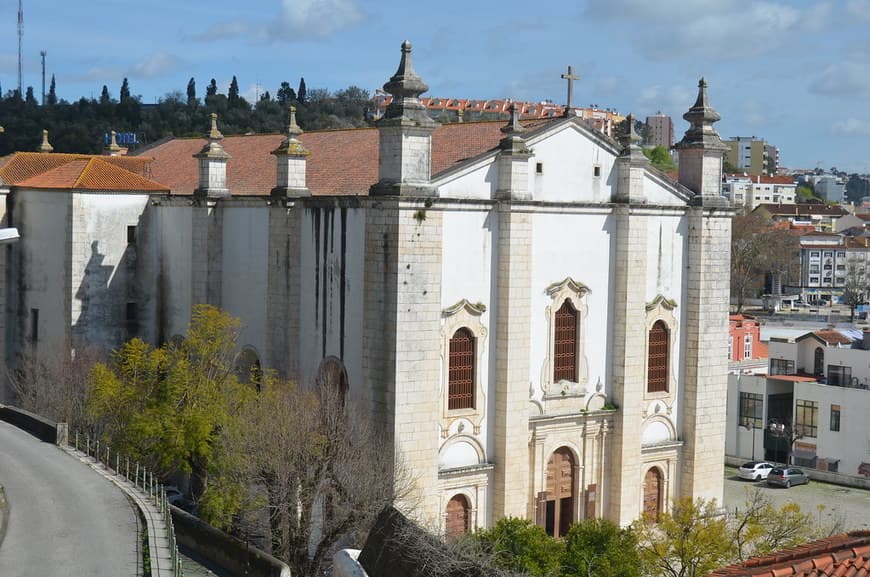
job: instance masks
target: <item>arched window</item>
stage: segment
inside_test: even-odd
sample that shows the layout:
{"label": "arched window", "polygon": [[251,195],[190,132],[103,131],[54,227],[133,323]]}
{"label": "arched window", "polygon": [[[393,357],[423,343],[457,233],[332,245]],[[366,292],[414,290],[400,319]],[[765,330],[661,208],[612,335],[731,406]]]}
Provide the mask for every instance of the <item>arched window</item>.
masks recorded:
{"label": "arched window", "polygon": [[464,495],[459,494],[452,497],[449,501],[446,508],[446,523],[445,534],[448,539],[457,537],[470,531],[470,508],[468,500]]}
{"label": "arched window", "polygon": [[475,387],[475,338],[469,329],[462,327],[455,332],[449,343],[448,394],[448,409],[473,409],[475,405],[474,391]]}
{"label": "arched window", "polygon": [[234,365],[234,370],[239,382],[253,385],[259,392],[262,385],[262,370],[260,361],[256,351],[249,347],[245,347],[236,357]]}
{"label": "arched window", "polygon": [[643,511],[644,517],[647,521],[654,522],[658,521],[661,513],[662,499],[662,491],[663,485],[661,472],[656,466],[648,470],[644,478],[643,491]]}
{"label": "arched window", "polygon": [[663,321],[660,320],[655,322],[649,333],[648,352],[648,367],[647,390],[650,393],[668,391],[669,353],[669,332],[667,327]]}
{"label": "arched window", "polygon": [[816,347],[814,354],[814,375],[824,375],[824,349],[821,347]]}
{"label": "arched window", "polygon": [[577,311],[569,299],[565,301],[555,314],[554,343],[553,382],[556,383],[562,380],[577,382]]}
{"label": "arched window", "polygon": [[348,382],[347,374],[342,363],[339,359],[330,356],[323,360],[320,367],[318,375],[318,383],[320,390],[321,402],[326,403],[336,403],[336,406],[344,408],[349,385]]}

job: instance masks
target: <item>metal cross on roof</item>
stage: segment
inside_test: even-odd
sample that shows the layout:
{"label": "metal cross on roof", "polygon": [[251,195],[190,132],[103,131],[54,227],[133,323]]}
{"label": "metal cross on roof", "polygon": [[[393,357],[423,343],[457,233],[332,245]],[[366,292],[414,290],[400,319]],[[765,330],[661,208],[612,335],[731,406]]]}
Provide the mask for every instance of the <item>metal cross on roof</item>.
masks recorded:
{"label": "metal cross on roof", "polygon": [[561,78],[567,80],[568,85],[568,89],[566,110],[566,114],[573,108],[572,104],[573,96],[573,82],[580,79],[580,76],[574,75],[573,71],[573,67],[569,65],[567,74],[561,74]]}

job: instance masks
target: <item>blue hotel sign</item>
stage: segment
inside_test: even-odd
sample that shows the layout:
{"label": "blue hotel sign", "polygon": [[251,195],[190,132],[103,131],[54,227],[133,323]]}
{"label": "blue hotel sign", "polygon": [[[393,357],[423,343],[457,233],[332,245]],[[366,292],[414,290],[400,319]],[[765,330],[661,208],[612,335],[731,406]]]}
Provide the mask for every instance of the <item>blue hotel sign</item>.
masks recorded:
{"label": "blue hotel sign", "polygon": [[[116,134],[116,144],[123,146],[130,146],[139,144],[138,137],[135,132],[120,132]],[[107,145],[111,142],[111,137],[109,133],[105,133],[104,136],[104,144]]]}

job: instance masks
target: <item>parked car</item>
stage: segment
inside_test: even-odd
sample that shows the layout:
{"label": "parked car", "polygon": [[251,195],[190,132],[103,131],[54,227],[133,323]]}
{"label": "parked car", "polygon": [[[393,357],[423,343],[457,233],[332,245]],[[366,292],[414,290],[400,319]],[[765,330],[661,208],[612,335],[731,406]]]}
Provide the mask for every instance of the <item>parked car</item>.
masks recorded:
{"label": "parked car", "polygon": [[809,476],[800,469],[796,468],[775,467],[771,469],[767,477],[767,484],[782,486],[788,488],[794,485],[805,484],[809,484]]}
{"label": "parked car", "polygon": [[743,464],[739,469],[739,476],[741,479],[752,480],[756,481],[767,478],[768,474],[775,466],[771,463],[762,461],[758,462],[751,461]]}

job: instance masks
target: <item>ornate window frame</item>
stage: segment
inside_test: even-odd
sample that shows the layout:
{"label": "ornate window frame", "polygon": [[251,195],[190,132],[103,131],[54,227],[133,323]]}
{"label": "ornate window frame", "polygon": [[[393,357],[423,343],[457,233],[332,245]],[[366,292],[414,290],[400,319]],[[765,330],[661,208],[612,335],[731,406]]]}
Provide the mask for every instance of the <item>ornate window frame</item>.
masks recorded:
{"label": "ornate window frame", "polygon": [[[442,311],[442,317],[443,321],[441,329],[442,343],[442,371],[441,388],[442,410],[442,430],[448,430],[451,422],[457,418],[463,417],[471,421],[477,434],[485,412],[486,402],[486,387],[481,374],[484,357],[487,329],[482,321],[482,316],[487,307],[481,303],[472,303],[466,299],[462,300]],[[467,328],[475,338],[475,360],[474,371],[475,383],[474,388],[475,400],[473,408],[453,409],[448,408],[450,341],[454,334],[461,328]]]}
{"label": "ornate window frame", "polygon": [[[584,284],[575,281],[569,276],[560,282],[554,283],[547,287],[546,293],[552,300],[545,310],[547,322],[547,349],[541,382],[545,397],[553,397],[581,395],[585,394],[585,387],[578,387],[588,383],[588,362],[585,345],[586,319],[588,312],[588,305],[586,301],[586,296],[590,291]],[[575,339],[576,349],[575,356],[577,364],[577,382],[573,383],[566,381],[554,382],[554,369],[556,313],[562,306],[566,300],[570,300],[576,312],[576,335]]]}
{"label": "ornate window frame", "polygon": [[[673,400],[675,398],[677,381],[676,374],[676,364],[673,359],[676,351],[679,325],[675,311],[677,307],[676,301],[667,298],[659,293],[652,301],[646,304],[646,323],[644,359],[644,367],[643,371],[644,379],[643,387],[644,399],[650,400],[661,399]],[[647,380],[649,357],[649,336],[654,324],[661,320],[668,328],[668,372],[667,391],[649,392]]]}

